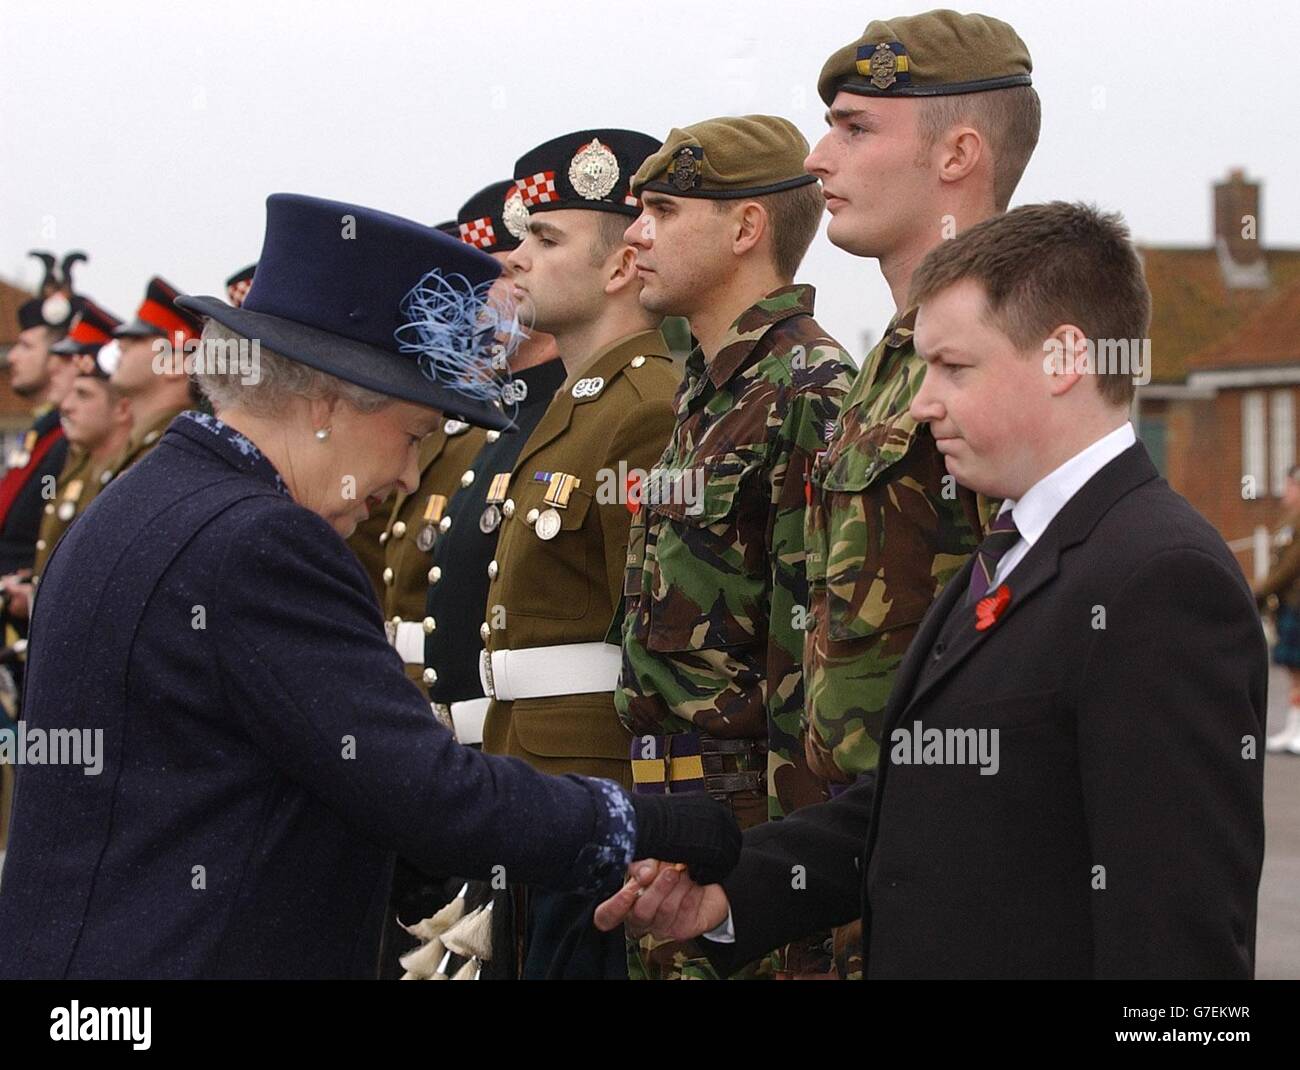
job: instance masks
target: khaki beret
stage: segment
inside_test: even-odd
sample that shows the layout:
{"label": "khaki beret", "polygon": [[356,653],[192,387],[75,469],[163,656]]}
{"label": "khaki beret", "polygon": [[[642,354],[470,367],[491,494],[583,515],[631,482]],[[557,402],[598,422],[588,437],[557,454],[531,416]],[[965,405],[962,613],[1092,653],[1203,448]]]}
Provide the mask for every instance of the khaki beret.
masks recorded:
{"label": "khaki beret", "polygon": [[818,181],[803,168],[810,146],[792,122],[776,116],[752,115],[740,117],[722,117],[671,130],[661,149],[646,159],[633,177],[630,185],[635,196],[647,190],[678,196],[723,199],[757,196],[789,189]]}
{"label": "khaki beret", "polygon": [[868,96],[929,96],[962,94],[1031,84],[1032,62],[1026,45],[1010,25],[992,17],[943,9],[916,15],[871,22],[859,39],[835,51],[824,65],[818,80],[818,93],[828,106],[840,90]]}

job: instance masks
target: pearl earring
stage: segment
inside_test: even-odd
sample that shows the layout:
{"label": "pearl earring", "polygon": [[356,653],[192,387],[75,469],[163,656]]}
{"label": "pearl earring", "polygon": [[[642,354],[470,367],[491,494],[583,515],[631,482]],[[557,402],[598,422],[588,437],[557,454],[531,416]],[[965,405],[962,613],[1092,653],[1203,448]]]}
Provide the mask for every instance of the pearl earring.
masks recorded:
{"label": "pearl earring", "polygon": [[330,432],[328,428],[323,428],[315,430],[315,437],[322,442],[328,439]]}

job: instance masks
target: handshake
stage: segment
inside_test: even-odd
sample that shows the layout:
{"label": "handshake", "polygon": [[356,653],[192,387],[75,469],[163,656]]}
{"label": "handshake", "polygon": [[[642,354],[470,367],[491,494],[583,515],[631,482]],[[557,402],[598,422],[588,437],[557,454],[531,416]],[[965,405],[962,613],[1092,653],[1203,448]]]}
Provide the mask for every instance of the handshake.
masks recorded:
{"label": "handshake", "polygon": [[[730,910],[726,894],[719,883],[734,867],[740,856],[741,834],[729,809],[705,794],[671,796],[631,795],[637,822],[637,861],[633,862],[624,885],[595,909],[595,927],[606,932],[625,924],[631,936],[639,936],[649,932],[660,938],[677,940],[697,937],[718,927],[728,918]],[[679,860],[664,863],[659,858]]]}

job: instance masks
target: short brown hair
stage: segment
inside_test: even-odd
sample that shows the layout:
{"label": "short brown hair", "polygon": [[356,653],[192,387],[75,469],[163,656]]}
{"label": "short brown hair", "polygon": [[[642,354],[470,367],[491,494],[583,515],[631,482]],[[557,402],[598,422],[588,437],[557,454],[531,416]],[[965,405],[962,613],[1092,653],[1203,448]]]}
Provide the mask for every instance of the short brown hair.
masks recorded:
{"label": "short brown hair", "polygon": [[622,214],[603,211],[597,211],[597,231],[590,248],[590,262],[592,266],[601,266],[615,249],[627,244],[624,235],[631,221],[629,217]]}
{"label": "short brown hair", "polygon": [[[1140,259],[1119,213],[1102,213],[1092,206],[1059,202],[1024,206],[982,222],[955,238],[941,243],[926,256],[913,275],[909,303],[914,305],[967,278],[983,285],[992,319],[1017,347],[1025,350],[1040,344],[1061,324],[1075,324],[1091,341],[1146,340],[1152,302]],[[1131,402],[1136,387],[1130,369],[1099,370],[1097,385],[1101,397],[1116,405]]]}
{"label": "short brown hair", "polygon": [[[825,206],[820,183],[812,182],[791,189],[743,199],[761,204],[766,211],[771,235],[772,258],[776,271],[782,278],[793,279],[817,232]],[[729,209],[738,199],[714,199],[715,210],[721,213]]]}
{"label": "short brown hair", "polygon": [[942,95],[919,98],[922,103],[918,119],[919,134],[924,148],[929,150],[951,127],[965,123],[977,129],[986,139],[992,155],[995,207],[1000,212],[1005,211],[1038,141],[1041,123],[1041,104],[1033,86],[1017,86],[975,93]]}

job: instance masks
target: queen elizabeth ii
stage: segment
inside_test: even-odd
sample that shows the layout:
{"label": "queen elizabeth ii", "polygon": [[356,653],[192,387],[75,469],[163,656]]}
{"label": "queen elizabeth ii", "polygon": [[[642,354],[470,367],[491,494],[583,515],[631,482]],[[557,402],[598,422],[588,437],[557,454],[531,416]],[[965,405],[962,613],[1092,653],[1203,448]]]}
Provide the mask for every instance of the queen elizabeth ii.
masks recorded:
{"label": "queen elizabeth ii", "polygon": [[239,310],[207,296],[179,300],[207,318],[207,340],[258,342],[257,374],[205,364],[198,377],[216,413],[179,415],[152,453],[102,493],[52,554],[34,609],[24,710],[29,727],[98,733],[100,770],[42,764],[19,768],[8,856],[0,885],[0,977],[373,977],[396,852],[429,870],[561,887],[608,889],[634,856],[681,860],[714,881],[734,862],[740,840],[727,814],[705,797],[674,808],[651,796],[632,799],[607,780],[540,775],[522,763],[463,749],[435,719],[390,646],[369,581],[342,539],[391,489],[415,490],[419,442],[444,412],[492,428],[510,423],[494,397],[493,258],[417,223],[353,205],[282,193],[268,198],[266,238],[253,287]]}

